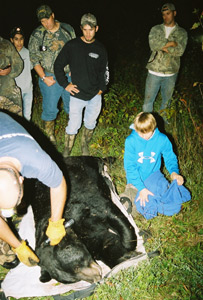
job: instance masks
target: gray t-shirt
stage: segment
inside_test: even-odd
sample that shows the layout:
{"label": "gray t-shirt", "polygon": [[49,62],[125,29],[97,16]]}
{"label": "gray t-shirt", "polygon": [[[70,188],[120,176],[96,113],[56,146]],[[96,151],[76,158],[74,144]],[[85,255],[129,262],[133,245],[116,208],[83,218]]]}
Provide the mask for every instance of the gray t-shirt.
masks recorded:
{"label": "gray t-shirt", "polygon": [[49,187],[55,188],[59,186],[62,180],[62,172],[57,165],[51,158],[39,145],[29,133],[18,123],[8,115],[6,113],[0,112],[0,157],[11,157],[15,158],[19,160],[21,164],[21,168],[20,172],[23,177],[30,178],[35,178],[37,179]]}

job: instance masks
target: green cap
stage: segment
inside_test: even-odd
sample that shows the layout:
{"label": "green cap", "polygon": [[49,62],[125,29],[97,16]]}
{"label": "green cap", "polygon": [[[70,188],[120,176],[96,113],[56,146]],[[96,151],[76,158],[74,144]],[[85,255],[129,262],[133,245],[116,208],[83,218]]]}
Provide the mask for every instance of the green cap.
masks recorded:
{"label": "green cap", "polygon": [[161,9],[161,12],[168,10],[175,11],[176,10],[174,4],[172,3],[167,3],[163,5]]}
{"label": "green cap", "polygon": [[41,19],[45,18],[49,19],[49,17],[50,17],[52,13],[52,9],[47,5],[41,5],[41,6],[37,8],[36,12],[38,20],[41,21]]}
{"label": "green cap", "polygon": [[81,19],[81,26],[88,25],[92,27],[98,26],[97,25],[97,21],[96,17],[92,14],[90,13],[86,13],[88,14],[84,14]]}

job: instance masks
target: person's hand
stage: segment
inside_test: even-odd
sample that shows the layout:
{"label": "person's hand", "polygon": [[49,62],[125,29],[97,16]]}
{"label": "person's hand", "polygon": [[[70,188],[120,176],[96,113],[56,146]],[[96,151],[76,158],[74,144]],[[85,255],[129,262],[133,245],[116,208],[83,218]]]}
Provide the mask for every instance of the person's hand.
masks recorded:
{"label": "person's hand", "polygon": [[103,93],[102,90],[99,90],[98,95],[101,95]]}
{"label": "person's hand", "polygon": [[30,267],[32,266],[36,266],[38,264],[39,260],[38,258],[31,249],[27,246],[25,241],[23,240],[20,246],[16,248],[12,248],[12,249],[17,255],[19,260],[26,265]]}
{"label": "person's hand", "polygon": [[145,206],[145,202],[149,202],[148,197],[148,195],[153,195],[151,196],[155,195],[147,189],[145,188],[141,190],[139,194],[139,196],[136,201],[136,202],[140,200],[140,204],[141,206]]}
{"label": "person's hand", "polygon": [[67,91],[72,95],[74,95],[76,92],[76,94],[80,91],[77,89],[77,85],[75,85],[71,83],[69,84],[68,85],[65,89]]}
{"label": "person's hand", "polygon": [[65,228],[63,224],[65,220],[66,219],[61,219],[57,221],[54,222],[49,219],[49,224],[46,231],[46,235],[49,237],[50,241],[50,245],[52,245],[53,246],[58,244],[66,234],[66,232]]}
{"label": "person's hand", "polygon": [[184,178],[180,175],[175,172],[174,171],[171,175],[171,179],[172,181],[176,179],[178,184],[179,185],[183,185],[184,182]]}
{"label": "person's hand", "polygon": [[8,66],[8,67],[4,69],[0,69],[0,76],[4,76],[8,75],[11,71],[11,65]]}
{"label": "person's hand", "polygon": [[47,76],[44,78],[44,82],[47,86],[51,86],[55,84],[56,82],[54,78],[52,77],[54,76]]}

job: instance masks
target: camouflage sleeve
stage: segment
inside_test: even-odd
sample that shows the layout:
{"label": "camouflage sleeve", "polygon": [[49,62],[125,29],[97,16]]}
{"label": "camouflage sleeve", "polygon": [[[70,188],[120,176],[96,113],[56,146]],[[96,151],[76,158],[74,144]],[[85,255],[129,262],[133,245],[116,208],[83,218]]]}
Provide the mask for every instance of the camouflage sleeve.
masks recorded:
{"label": "camouflage sleeve", "polygon": [[18,52],[15,48],[12,43],[8,41],[8,45],[7,56],[11,57],[10,58],[11,68],[11,72],[9,74],[10,77],[13,78],[17,77],[22,71],[24,66],[23,61],[20,56]]}
{"label": "camouflage sleeve", "polygon": [[64,23],[63,22],[64,28],[67,28],[68,32],[70,32],[71,37],[72,39],[76,38],[76,35],[74,30],[72,26],[68,24]]}
{"label": "camouflage sleeve", "polygon": [[166,44],[167,43],[167,39],[165,38],[165,34],[162,28],[158,25],[153,27],[152,27],[149,34],[149,44],[151,51],[158,51],[162,49]]}
{"label": "camouflage sleeve", "polygon": [[[188,37],[187,33],[183,28],[179,28],[177,35],[177,39],[174,41],[177,42],[177,46],[175,47],[169,47],[168,49],[169,53],[173,56],[182,56],[185,50],[187,43]],[[170,42],[170,39],[169,40]]]}
{"label": "camouflage sleeve", "polygon": [[41,44],[41,34],[37,32],[36,33],[32,33],[29,40],[28,47],[30,56],[30,60],[32,64],[33,68],[37,65],[40,64],[41,58],[40,48]]}

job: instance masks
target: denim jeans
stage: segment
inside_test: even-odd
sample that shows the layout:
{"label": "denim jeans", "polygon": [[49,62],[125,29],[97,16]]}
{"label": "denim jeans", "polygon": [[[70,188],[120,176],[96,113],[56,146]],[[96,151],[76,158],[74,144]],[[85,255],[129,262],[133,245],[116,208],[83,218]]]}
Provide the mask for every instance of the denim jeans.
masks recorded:
{"label": "denim jeans", "polygon": [[23,116],[29,121],[31,118],[32,107],[33,97],[33,91],[31,88],[28,92],[22,93],[23,107]]}
{"label": "denim jeans", "polygon": [[[63,108],[68,115],[69,111],[70,93],[66,91],[63,87],[59,85],[57,80],[55,84],[49,87],[39,78],[39,85],[40,89],[43,99],[42,107],[43,109],[42,114],[41,116],[42,120],[47,121],[55,120],[57,116],[59,110],[58,109],[58,103],[61,96],[63,103]],[[56,81],[55,75],[51,73],[45,72],[46,77],[47,76],[52,76]],[[67,77],[69,82],[72,81],[67,73],[66,76]]]}
{"label": "denim jeans", "polygon": [[170,101],[174,90],[175,84],[177,77],[177,73],[171,76],[163,77],[154,75],[148,72],[145,88],[145,97],[143,107],[143,111],[146,112],[152,112],[153,110],[153,104],[159,91],[159,89],[161,90],[162,102],[160,109],[161,110],[167,108],[168,105],[170,105]]}
{"label": "denim jeans", "polygon": [[85,109],[84,114],[84,126],[88,129],[93,130],[96,126],[96,121],[98,117],[101,110],[102,101],[101,100],[101,95],[97,95],[90,99],[92,100],[86,101],[70,96],[70,109],[68,126],[66,128],[66,133],[70,135],[77,134],[78,131],[81,126],[82,123],[83,109]]}

